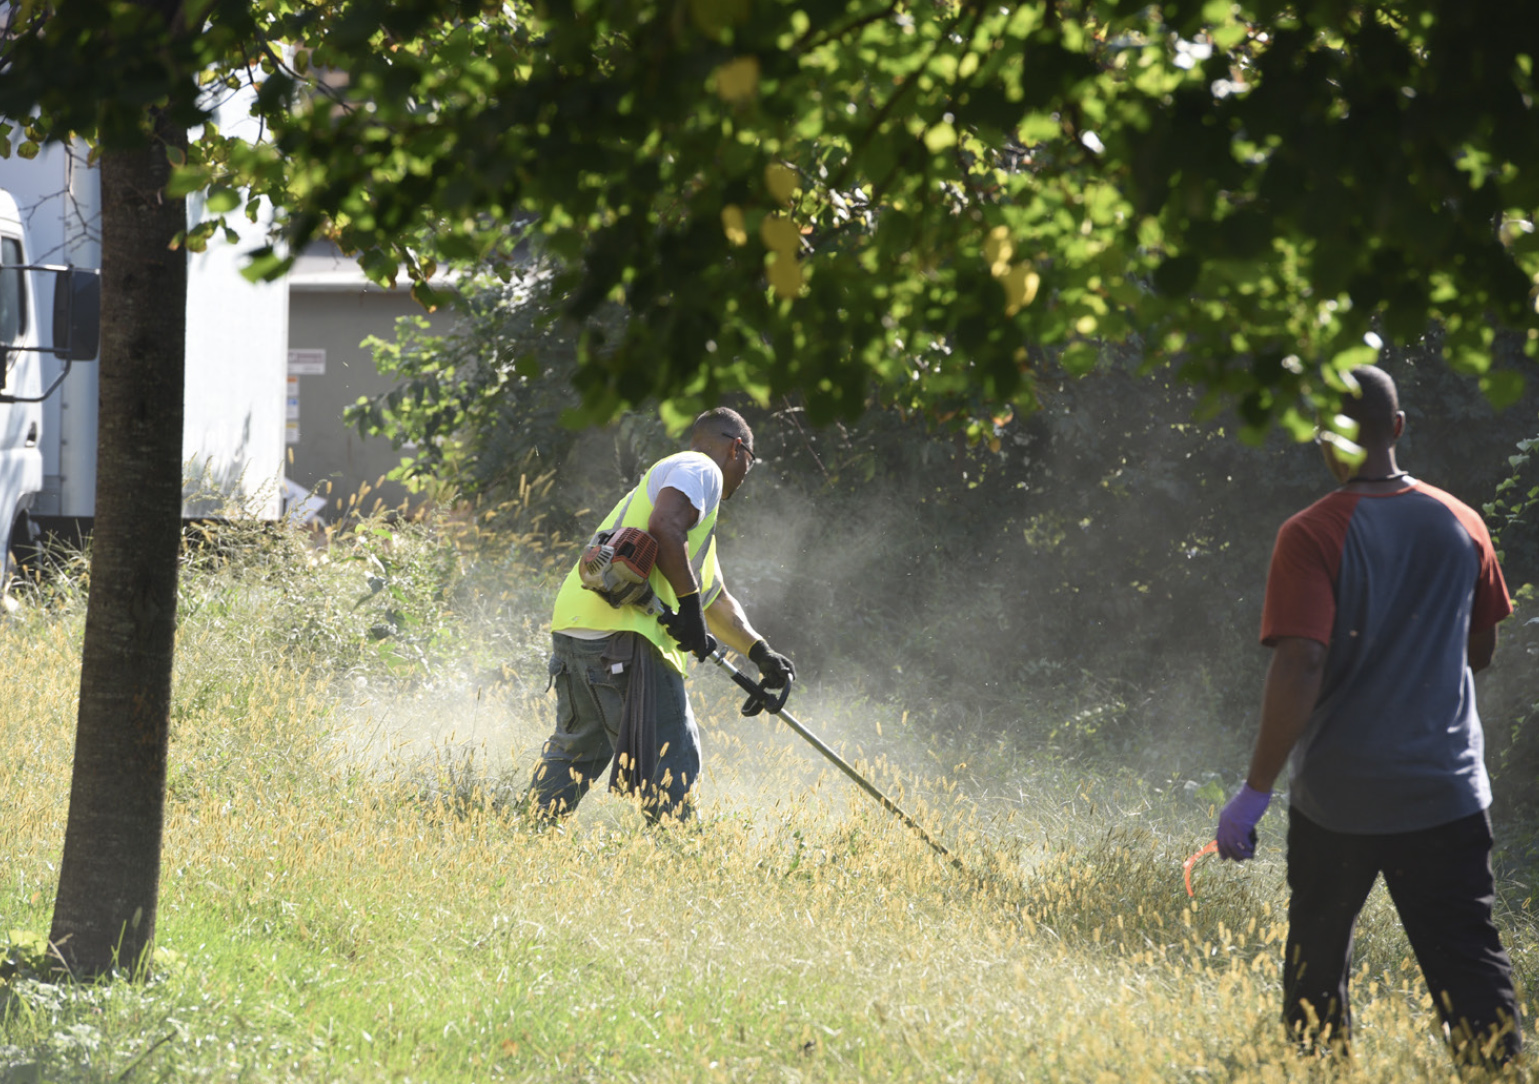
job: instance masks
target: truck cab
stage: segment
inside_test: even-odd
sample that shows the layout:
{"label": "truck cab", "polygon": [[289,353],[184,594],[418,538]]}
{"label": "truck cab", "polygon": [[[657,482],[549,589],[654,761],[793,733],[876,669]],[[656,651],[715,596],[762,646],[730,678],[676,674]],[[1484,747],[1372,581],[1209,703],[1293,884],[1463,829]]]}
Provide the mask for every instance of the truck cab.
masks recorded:
{"label": "truck cab", "polygon": [[[31,540],[30,508],[44,484],[44,458],[41,444],[44,401],[58,388],[73,361],[95,357],[99,332],[99,280],[96,271],[32,264],[27,233],[13,196],[0,188],[0,363],[4,369],[0,387],[0,544],[0,589],[9,583],[13,545]],[[53,324],[47,333],[39,327],[35,299],[38,275],[55,275]],[[45,355],[64,360],[63,372],[45,385],[44,378]]]}
{"label": "truck cab", "polygon": [[3,355],[4,377],[0,387],[0,532],[4,532],[5,573],[9,574],[9,556],[14,534],[20,529],[23,541],[29,528],[27,513],[43,484],[43,458],[40,443],[42,420],[41,396],[43,355],[39,348],[39,337],[31,279],[26,269],[30,257],[25,233],[14,198],[0,190],[0,351]]}

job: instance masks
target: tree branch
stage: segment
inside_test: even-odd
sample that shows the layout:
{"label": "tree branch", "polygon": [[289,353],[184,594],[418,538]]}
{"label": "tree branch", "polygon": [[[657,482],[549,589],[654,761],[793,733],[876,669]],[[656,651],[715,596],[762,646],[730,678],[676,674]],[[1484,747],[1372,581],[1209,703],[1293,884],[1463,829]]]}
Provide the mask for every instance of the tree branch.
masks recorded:
{"label": "tree branch", "polygon": [[816,48],[843,37],[894,14],[903,0],[893,0],[886,7],[870,14],[859,18],[837,31],[828,33],[815,41],[809,41],[810,36],[815,32],[815,28],[811,26],[793,43],[790,52],[795,53]]}
{"label": "tree branch", "polygon": [[[913,76],[905,80],[881,108],[862,134],[852,145],[848,156],[832,184],[833,188],[842,188],[849,172],[861,150],[868,144],[896,107],[918,81],[918,73],[927,68],[942,46],[951,36],[968,12],[967,6],[959,7],[955,17],[942,29]],[[975,32],[982,10],[981,5],[973,7],[971,31]]]}
{"label": "tree branch", "polygon": [[356,107],[319,77],[307,79],[291,66],[286,64],[273,50],[269,42],[264,38],[257,41],[262,52],[273,65],[277,69],[292,77],[296,82],[305,83],[318,91],[347,113],[356,112]]}

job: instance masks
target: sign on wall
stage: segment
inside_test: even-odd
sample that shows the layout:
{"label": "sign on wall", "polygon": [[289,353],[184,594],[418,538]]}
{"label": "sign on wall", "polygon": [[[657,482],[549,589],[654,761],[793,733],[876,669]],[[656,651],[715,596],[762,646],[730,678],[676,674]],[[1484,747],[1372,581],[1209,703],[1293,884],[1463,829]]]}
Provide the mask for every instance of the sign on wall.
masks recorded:
{"label": "sign on wall", "polygon": [[314,349],[289,349],[288,354],[288,372],[291,376],[308,375],[325,375],[326,351],[323,347]]}

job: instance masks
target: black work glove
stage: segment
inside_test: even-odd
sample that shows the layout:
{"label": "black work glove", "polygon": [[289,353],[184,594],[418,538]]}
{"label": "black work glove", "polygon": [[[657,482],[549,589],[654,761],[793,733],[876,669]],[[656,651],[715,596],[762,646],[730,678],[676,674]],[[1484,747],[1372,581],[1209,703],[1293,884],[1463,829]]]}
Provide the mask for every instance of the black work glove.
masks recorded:
{"label": "black work glove", "polygon": [[754,644],[749,653],[749,659],[758,666],[764,686],[770,688],[782,688],[795,677],[794,666],[789,658],[772,650],[764,640],[760,639]]}
{"label": "black work glove", "polygon": [[678,598],[677,608],[673,614],[660,616],[659,622],[683,648],[701,660],[706,659],[715,648],[714,640],[707,631],[701,601],[701,594],[697,591]]}

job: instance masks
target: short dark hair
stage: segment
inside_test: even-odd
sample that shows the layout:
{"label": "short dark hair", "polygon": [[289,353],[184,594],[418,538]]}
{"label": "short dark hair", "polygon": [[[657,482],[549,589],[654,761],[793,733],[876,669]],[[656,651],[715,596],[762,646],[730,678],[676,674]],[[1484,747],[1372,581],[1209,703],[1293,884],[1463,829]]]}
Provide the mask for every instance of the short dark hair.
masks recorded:
{"label": "short dark hair", "polygon": [[1358,392],[1344,398],[1342,412],[1360,425],[1357,443],[1364,447],[1388,447],[1395,442],[1395,420],[1400,410],[1396,385],[1388,374],[1376,366],[1361,366],[1350,371],[1358,386]]}
{"label": "short dark hair", "polygon": [[702,413],[696,418],[691,431],[692,439],[715,436],[729,439],[742,439],[751,450],[754,441],[752,431],[745,419],[734,410],[724,407],[717,407]]}

